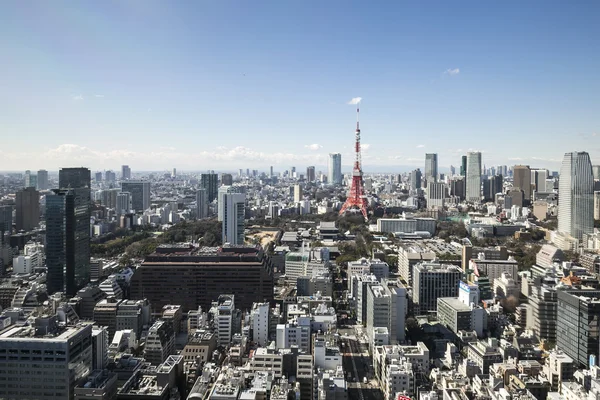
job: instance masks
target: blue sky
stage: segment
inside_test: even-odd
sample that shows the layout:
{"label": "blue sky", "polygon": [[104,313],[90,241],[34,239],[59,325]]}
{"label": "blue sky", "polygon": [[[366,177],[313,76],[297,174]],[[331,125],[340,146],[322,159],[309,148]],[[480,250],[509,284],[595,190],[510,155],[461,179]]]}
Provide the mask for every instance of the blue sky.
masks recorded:
{"label": "blue sky", "polygon": [[187,170],[254,168],[325,165],[328,152],[342,152],[344,165],[351,165],[355,112],[348,100],[362,96],[361,119],[364,169],[398,170],[410,165],[423,166],[425,152],[438,152],[440,166],[459,165],[460,155],[471,149],[482,151],[485,165],[523,163],[556,169],[564,151],[589,150],[593,162],[600,163],[600,1],[529,1],[495,2],[470,1],[390,2],[345,1],[123,1],[41,2],[17,1],[0,3],[0,129],[3,145],[0,149],[0,170],[18,170],[83,165],[96,169],[111,169],[128,162],[136,170],[177,168]]}

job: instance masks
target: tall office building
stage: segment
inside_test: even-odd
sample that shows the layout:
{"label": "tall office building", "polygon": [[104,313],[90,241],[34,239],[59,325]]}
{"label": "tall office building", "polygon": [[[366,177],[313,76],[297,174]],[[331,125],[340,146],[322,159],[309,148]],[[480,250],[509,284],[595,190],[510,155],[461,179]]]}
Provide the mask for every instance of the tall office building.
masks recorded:
{"label": "tall office building", "polygon": [[594,194],[594,220],[600,220],[600,191],[595,191]]}
{"label": "tall office building", "polygon": [[299,184],[295,184],[297,185],[294,185],[294,202],[296,203],[301,201],[302,199],[303,201],[303,192],[302,188]]}
{"label": "tall office building", "polygon": [[421,187],[422,181],[422,174],[419,168],[411,172],[410,179],[411,190],[416,190]]}
{"label": "tall office building", "polygon": [[559,193],[558,232],[564,234],[568,235],[581,241],[583,234],[589,234],[593,232],[593,211],[594,201],[593,197],[594,187],[594,183],[591,162],[588,152],[571,152],[564,155],[561,167],[559,181]]}
{"label": "tall office building", "polygon": [[233,177],[231,174],[227,173],[223,173],[221,176],[221,184],[224,185],[230,186],[233,185]]}
{"label": "tall office building", "polygon": [[102,180],[103,175],[102,172],[96,172],[95,175],[95,182],[101,182]]}
{"label": "tall office building", "polygon": [[131,179],[131,170],[129,166],[127,165],[122,165],[122,172],[121,179],[123,180],[127,180]]}
{"label": "tall office building", "polygon": [[59,188],[63,189],[70,188],[91,188],[91,174],[89,169],[85,168],[62,168],[59,172]]}
{"label": "tall office building", "polygon": [[479,203],[481,200],[481,186],[482,158],[480,152],[470,152],[467,154],[466,177],[466,199],[468,202]]}
{"label": "tall office building", "polygon": [[116,199],[116,207],[115,207],[117,215],[123,215],[129,213],[133,209],[132,204],[132,197],[130,192],[125,192],[121,191],[121,192],[117,194]]}
{"label": "tall office building", "polygon": [[461,159],[460,175],[462,176],[466,176],[467,164],[467,156],[462,156]]}
{"label": "tall office building", "polygon": [[316,179],[315,167],[313,166],[308,166],[307,169],[306,180],[309,182],[314,182]]}
{"label": "tall office building", "polygon": [[446,185],[442,182],[431,182],[427,188],[427,207],[430,208],[435,207],[439,208],[443,208],[444,206],[446,195]]}
{"label": "tall office building", "polygon": [[273,177],[274,176],[273,171],[273,166],[270,166],[269,171],[269,177]]}
{"label": "tall office building", "polygon": [[548,170],[544,169],[531,169],[531,181],[532,187],[536,192],[540,193],[546,192],[547,188],[546,187],[546,182],[548,175]]}
{"label": "tall office building", "polygon": [[0,237],[2,236],[2,232],[12,232],[12,223],[13,219],[12,215],[13,211],[13,205],[0,205]]}
{"label": "tall office building", "polygon": [[46,245],[45,249],[47,269],[47,288],[49,295],[58,292],[64,292],[69,296],[73,296],[90,281],[90,214],[89,189],[83,188],[75,188],[73,189],[61,189],[55,190],[53,195],[46,196]]}
{"label": "tall office building", "polygon": [[34,187],[27,187],[27,188],[17,192],[16,195],[16,227],[17,231],[30,231],[38,226],[40,219],[39,193]]}
{"label": "tall office building", "polygon": [[523,191],[525,204],[528,204],[531,200],[531,192],[532,194],[531,185],[531,170],[529,166],[523,165],[517,165],[513,167],[513,186],[515,189],[519,189]]}
{"label": "tall office building", "polygon": [[425,156],[425,176],[426,184],[436,182],[438,177],[438,155],[435,153],[427,153]]}
{"label": "tall office building", "polygon": [[109,183],[114,183],[116,180],[116,174],[114,171],[110,170],[106,171],[105,172],[105,181]]}
{"label": "tall office building", "polygon": [[595,180],[600,180],[600,165],[594,165],[592,166],[593,176]]}
{"label": "tall office building", "polygon": [[217,198],[218,190],[218,178],[217,174],[211,173],[207,173],[205,174],[201,174],[201,181],[200,186],[207,190],[208,202],[211,203]]}
{"label": "tall office building", "polygon": [[331,185],[341,185],[343,178],[341,168],[341,153],[329,153],[328,172],[328,178]]}
{"label": "tall office building", "polygon": [[32,175],[30,170],[25,171],[25,178],[24,187],[27,188],[31,187],[33,188],[37,188],[37,176],[33,174]]}
{"label": "tall office building", "polygon": [[44,170],[38,170],[37,175],[37,189],[41,191],[42,190],[47,190],[48,188],[48,171]]}
{"label": "tall office building", "polygon": [[176,168],[172,168],[171,174],[171,178],[174,179],[176,179],[177,175],[177,173]]}
{"label": "tall office building", "polygon": [[597,296],[600,294],[597,290],[589,291],[584,290],[569,292],[561,290],[557,291],[557,302],[556,342],[557,347],[581,366],[588,366],[590,357],[594,355],[598,360],[600,343],[599,329],[600,311],[600,301]]}
{"label": "tall office building", "polygon": [[196,192],[196,202],[197,208],[196,215],[198,219],[207,218],[209,213],[208,200],[208,194],[207,190],[203,188],[199,188]]}
{"label": "tall office building", "polygon": [[217,213],[218,221],[222,223],[224,216],[224,211],[226,203],[225,196],[226,194],[237,193],[242,193],[243,188],[236,186],[222,186],[218,188],[217,207]]}
{"label": "tall office building", "polygon": [[245,213],[245,204],[246,198],[245,194],[235,193],[227,193],[223,195],[224,204],[222,226],[222,244],[229,243],[232,245],[244,245]]}
{"label": "tall office building", "polygon": [[142,212],[150,208],[150,181],[134,180],[129,181],[121,183],[121,188],[122,192],[127,192],[131,194],[131,203],[132,209],[136,212]]}

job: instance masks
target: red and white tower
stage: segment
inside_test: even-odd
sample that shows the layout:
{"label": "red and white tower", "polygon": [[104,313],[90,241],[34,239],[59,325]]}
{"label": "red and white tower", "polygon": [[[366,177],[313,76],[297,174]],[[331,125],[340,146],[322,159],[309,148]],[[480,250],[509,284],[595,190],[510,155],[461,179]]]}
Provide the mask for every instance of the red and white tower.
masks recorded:
{"label": "red and white tower", "polygon": [[353,171],[352,181],[348,197],[340,211],[340,215],[344,214],[348,209],[357,208],[363,215],[366,222],[368,220],[367,209],[367,200],[364,192],[363,179],[361,160],[360,134],[359,121],[359,107],[357,104],[357,119],[355,135],[355,161]]}

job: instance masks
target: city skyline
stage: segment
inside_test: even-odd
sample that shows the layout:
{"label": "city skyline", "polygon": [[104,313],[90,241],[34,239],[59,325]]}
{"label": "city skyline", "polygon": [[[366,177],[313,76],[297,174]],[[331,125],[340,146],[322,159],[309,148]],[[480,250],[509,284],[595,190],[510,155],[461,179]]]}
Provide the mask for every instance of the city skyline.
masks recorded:
{"label": "city skyline", "polygon": [[422,166],[425,153],[439,153],[439,166],[459,165],[460,156],[470,151],[482,151],[484,165],[521,164],[558,169],[563,151],[588,151],[592,159],[600,159],[600,129],[595,114],[600,105],[598,79],[600,29],[592,18],[600,12],[600,3],[577,4],[535,1],[500,5],[475,3],[422,5],[396,5],[380,9],[357,3],[310,6],[272,3],[245,5],[222,4],[92,3],[67,8],[67,3],[39,4],[29,7],[27,2],[4,3],[0,9],[8,22],[0,26],[0,39],[9,61],[0,66],[0,72],[9,78],[0,96],[0,125],[7,141],[0,152],[0,170],[56,169],[66,165],[84,165],[96,171],[127,164],[138,170],[178,168],[182,170],[221,169],[235,162],[237,167],[263,168],[291,165],[327,165],[328,152],[341,152],[345,170],[352,164],[354,98],[362,97],[363,158],[365,173],[372,167]]}

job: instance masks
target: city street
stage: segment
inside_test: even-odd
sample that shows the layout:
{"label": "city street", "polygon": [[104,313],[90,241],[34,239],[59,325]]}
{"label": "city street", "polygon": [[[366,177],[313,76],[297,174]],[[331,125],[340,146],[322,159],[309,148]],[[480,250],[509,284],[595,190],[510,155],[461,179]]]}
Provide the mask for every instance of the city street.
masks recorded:
{"label": "city street", "polygon": [[[342,345],[343,359],[343,364],[346,375],[349,399],[354,400],[381,400],[383,396],[373,375],[372,362],[366,345],[361,344],[360,339],[360,332],[357,338],[357,331],[353,328],[341,329],[339,331]],[[363,383],[366,376],[367,384]]]}

